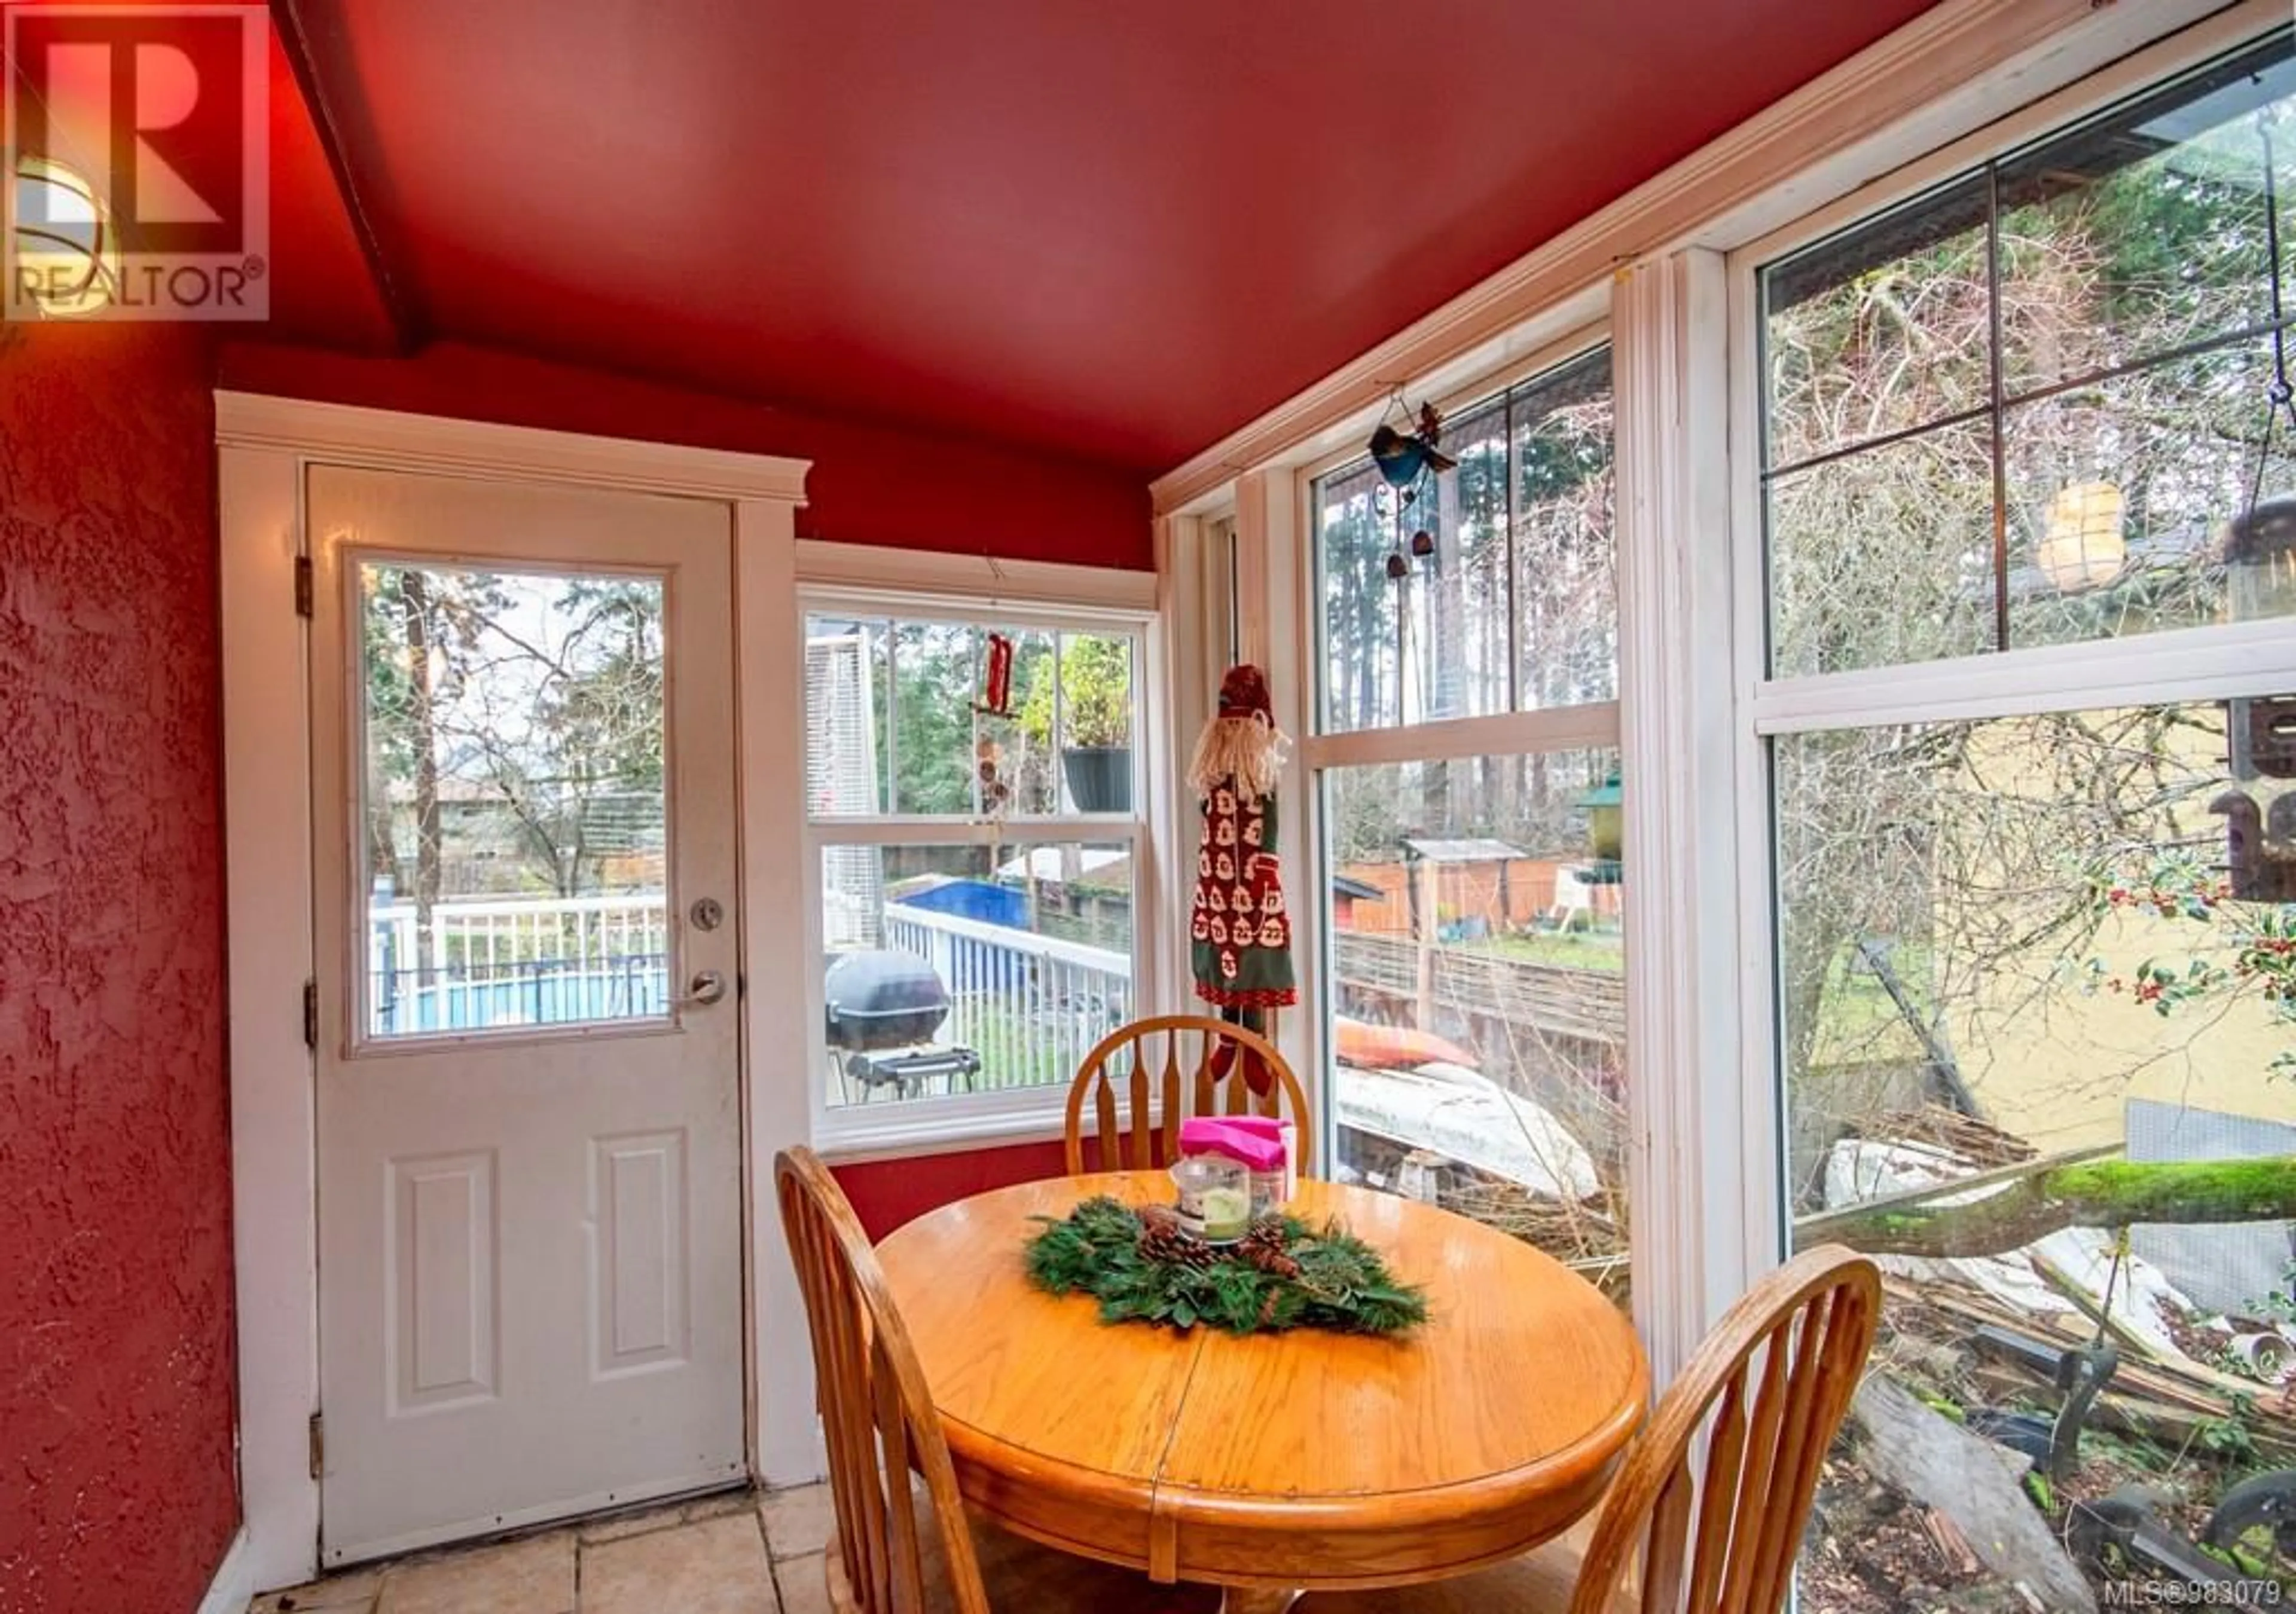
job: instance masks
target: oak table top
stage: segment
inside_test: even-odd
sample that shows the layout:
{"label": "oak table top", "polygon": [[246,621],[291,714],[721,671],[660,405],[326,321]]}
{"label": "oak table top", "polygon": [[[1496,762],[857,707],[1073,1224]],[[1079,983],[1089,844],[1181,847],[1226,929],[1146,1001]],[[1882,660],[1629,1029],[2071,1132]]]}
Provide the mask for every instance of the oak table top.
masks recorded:
{"label": "oak table top", "polygon": [[1544,1253],[1482,1225],[1407,1199],[1326,1183],[1303,1182],[1291,1212],[1311,1223],[1334,1214],[1429,1298],[1430,1321],[1407,1335],[1372,1339],[1308,1330],[1237,1338],[1202,1326],[1185,1333],[1139,1323],[1102,1325],[1090,1298],[1046,1296],[1029,1284],[1021,1253],[1037,1216],[1059,1217],[1094,1192],[1140,1205],[1172,1197],[1161,1171],[1046,1180],[995,1191],[931,1211],[887,1237],[877,1251],[922,1363],[968,1502],[1001,1523],[1046,1544],[1175,1580],[1255,1589],[1230,1605],[1280,1607],[1295,1590],[1394,1585],[1438,1578],[1521,1553],[1562,1532],[1592,1507],[1646,1409],[1649,1368],[1628,1321],[1596,1290]]}

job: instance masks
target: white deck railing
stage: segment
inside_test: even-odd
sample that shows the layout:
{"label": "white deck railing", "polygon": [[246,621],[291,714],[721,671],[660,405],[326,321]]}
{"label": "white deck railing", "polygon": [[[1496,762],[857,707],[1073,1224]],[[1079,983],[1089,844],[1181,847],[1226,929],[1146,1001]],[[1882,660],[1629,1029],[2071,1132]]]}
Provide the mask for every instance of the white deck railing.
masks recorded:
{"label": "white deck railing", "polygon": [[983,1063],[975,1085],[983,1089],[1066,1083],[1100,1037],[1128,1019],[1131,1001],[1131,959],[1127,954],[909,905],[890,902],[884,906],[883,944],[925,958],[950,993],[951,1013],[934,1041],[975,1050]]}
{"label": "white deck railing", "polygon": [[406,899],[370,908],[368,938],[368,1022],[372,1036],[399,1036],[503,1026],[659,1016],[667,1011],[668,922],[663,897],[645,893],[610,897],[458,899],[435,904],[426,946],[414,902]]}
{"label": "white deck railing", "polygon": [[[614,897],[455,899],[434,905],[426,945],[412,900],[372,907],[367,949],[369,1035],[383,1036],[659,1015],[667,1012],[668,918],[660,894]],[[905,904],[882,907],[882,943],[928,960],[950,995],[950,1013],[933,1040],[974,1050],[983,1067],[973,1085],[982,1090],[1066,1082],[1097,1040],[1128,1017],[1132,999],[1130,956],[1123,953]]]}

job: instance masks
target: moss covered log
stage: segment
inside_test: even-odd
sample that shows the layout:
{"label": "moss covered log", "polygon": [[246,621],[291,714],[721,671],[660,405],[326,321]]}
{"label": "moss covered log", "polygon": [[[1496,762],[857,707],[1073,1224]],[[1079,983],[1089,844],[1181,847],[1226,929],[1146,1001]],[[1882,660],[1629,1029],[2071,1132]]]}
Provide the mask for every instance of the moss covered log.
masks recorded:
{"label": "moss covered log", "polygon": [[[1867,1253],[1948,1257],[2005,1255],[2067,1226],[2107,1229],[2135,1224],[2218,1224],[2296,1219],[2296,1155],[2258,1159],[2192,1162],[2094,1161],[2043,1168],[1964,1203],[1894,1204],[1867,1212],[1844,1211],[1804,1226],[1803,1235],[1846,1244]],[[1950,1185],[1940,1185],[1940,1195],[1950,1197]]]}

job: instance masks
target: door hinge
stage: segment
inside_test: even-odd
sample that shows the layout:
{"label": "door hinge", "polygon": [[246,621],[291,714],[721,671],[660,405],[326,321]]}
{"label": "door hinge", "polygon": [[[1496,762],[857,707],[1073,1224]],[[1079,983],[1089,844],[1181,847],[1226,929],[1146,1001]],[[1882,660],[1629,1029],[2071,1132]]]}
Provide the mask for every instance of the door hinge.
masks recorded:
{"label": "door hinge", "polygon": [[308,1046],[316,1052],[319,1038],[319,1012],[317,983],[315,979],[308,979],[303,984],[301,999],[303,1037]]}
{"label": "door hinge", "polygon": [[315,586],[313,561],[307,555],[299,555],[294,560],[294,599],[297,614],[306,619],[313,616]]}
{"label": "door hinge", "polygon": [[322,1479],[324,1474],[324,1413],[314,1413],[308,1421],[308,1441],[309,1477],[315,1481]]}

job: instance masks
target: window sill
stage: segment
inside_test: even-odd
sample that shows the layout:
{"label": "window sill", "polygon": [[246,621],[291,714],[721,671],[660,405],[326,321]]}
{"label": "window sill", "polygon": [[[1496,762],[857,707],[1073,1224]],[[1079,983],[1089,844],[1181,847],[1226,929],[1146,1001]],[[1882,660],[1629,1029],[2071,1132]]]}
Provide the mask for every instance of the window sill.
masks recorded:
{"label": "window sill", "polygon": [[816,1127],[815,1151],[830,1164],[849,1164],[1056,1142],[1065,1135],[1066,1087],[1032,1096],[1026,1107],[983,1108],[960,1100],[927,1100],[899,1105],[859,1106],[821,1115]]}

